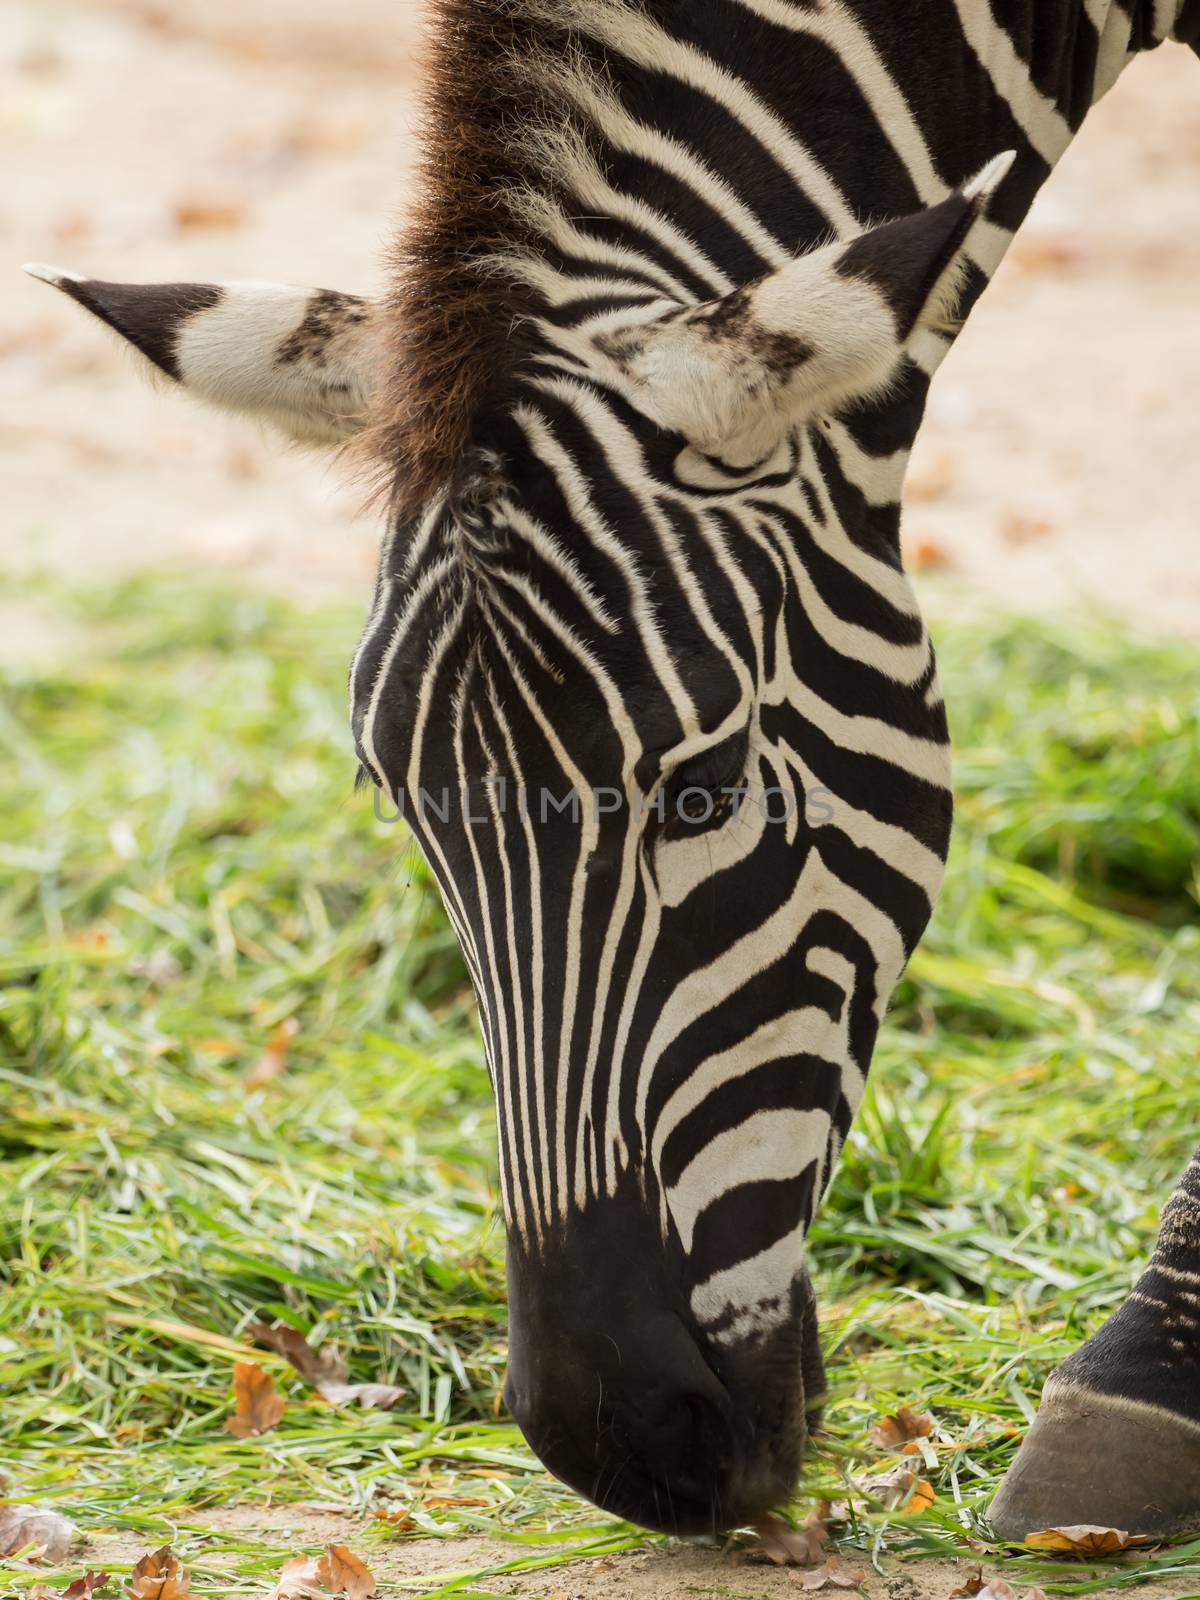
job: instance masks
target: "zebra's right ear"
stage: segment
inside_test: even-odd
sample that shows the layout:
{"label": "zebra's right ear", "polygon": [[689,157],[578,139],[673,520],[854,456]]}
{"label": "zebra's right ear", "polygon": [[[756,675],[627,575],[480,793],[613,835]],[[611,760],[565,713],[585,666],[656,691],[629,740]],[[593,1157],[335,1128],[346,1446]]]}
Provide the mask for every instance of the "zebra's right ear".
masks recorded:
{"label": "zebra's right ear", "polygon": [[765,457],[789,428],[887,390],[917,328],[943,324],[955,307],[962,279],[966,237],[1011,167],[1016,153],[1007,152],[940,203],[800,257],[720,299],[594,338],[595,351],[622,374],[630,401],[663,428],[682,434],[695,448],[737,465]]}
{"label": "zebra's right ear", "polygon": [[169,379],[209,403],[271,423],[293,439],[307,443],[338,444],[365,426],[376,377],[379,315],[375,304],[351,295],[270,283],[189,284],[127,284],[93,280],[54,268],[30,265],[25,271],[62,291],[119,335],[147,363],[150,376]]}

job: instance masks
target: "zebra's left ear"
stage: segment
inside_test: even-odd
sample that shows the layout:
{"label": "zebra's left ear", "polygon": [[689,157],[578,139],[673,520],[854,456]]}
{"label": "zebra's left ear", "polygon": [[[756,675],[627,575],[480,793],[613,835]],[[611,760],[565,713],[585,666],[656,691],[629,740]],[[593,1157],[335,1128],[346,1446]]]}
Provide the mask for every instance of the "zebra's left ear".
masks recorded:
{"label": "zebra's left ear", "polygon": [[725,297],[642,324],[596,336],[595,349],[621,372],[631,401],[663,428],[682,434],[694,447],[739,465],[763,458],[790,427],[886,389],[915,330],[944,323],[956,305],[965,264],[963,247],[971,228],[1012,166],[1015,151],[996,157],[970,182],[930,208],[809,253]]}
{"label": "zebra's left ear", "polygon": [[113,330],[148,363],[151,376],[168,378],[209,403],[271,423],[296,441],[336,445],[364,427],[375,380],[378,314],[373,303],[347,294],[267,283],[195,284],[126,284],[87,279],[52,267],[28,266],[25,271],[61,290]]}

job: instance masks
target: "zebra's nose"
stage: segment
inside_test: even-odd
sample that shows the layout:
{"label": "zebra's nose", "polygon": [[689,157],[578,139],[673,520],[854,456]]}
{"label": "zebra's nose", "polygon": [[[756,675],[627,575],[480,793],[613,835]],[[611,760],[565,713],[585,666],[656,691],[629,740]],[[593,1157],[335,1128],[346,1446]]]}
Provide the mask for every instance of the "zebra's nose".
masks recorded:
{"label": "zebra's nose", "polygon": [[731,1490],[736,1477],[734,1435],[721,1411],[705,1396],[686,1391],[641,1395],[636,1403],[618,1396],[592,1405],[598,1384],[582,1406],[583,1395],[543,1390],[523,1396],[510,1382],[508,1396],[511,1409],[535,1453],[556,1477],[611,1515],[655,1530],[677,1534],[712,1532],[743,1521]]}
{"label": "zebra's nose", "polygon": [[566,1342],[561,1338],[513,1352],[505,1399],[533,1449],[552,1473],[610,1514],[661,1531],[678,1534],[710,1532],[741,1524],[767,1507],[748,1503],[745,1455],[729,1395],[677,1317],[648,1318],[656,1333],[623,1341],[618,1332]]}

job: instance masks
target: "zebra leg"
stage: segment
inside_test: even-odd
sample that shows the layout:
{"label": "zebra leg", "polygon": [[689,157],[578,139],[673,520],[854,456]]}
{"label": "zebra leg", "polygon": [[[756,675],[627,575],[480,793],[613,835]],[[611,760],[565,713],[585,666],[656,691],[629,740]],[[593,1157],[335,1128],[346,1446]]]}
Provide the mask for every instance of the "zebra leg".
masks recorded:
{"label": "zebra leg", "polygon": [[1200,1154],[1197,1150],[1181,1184],[1164,1209],[1156,1251],[1134,1289],[1108,1322],[1048,1378],[1040,1411],[990,1511],[992,1524],[1003,1537],[1019,1540],[1031,1531],[1081,1523],[1104,1525],[1157,1537],[1200,1529]]}

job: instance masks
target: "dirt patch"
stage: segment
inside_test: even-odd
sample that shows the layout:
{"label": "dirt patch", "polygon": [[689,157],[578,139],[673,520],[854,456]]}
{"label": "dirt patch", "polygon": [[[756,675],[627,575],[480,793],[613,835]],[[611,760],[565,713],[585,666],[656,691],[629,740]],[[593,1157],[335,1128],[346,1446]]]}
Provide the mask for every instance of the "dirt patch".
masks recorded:
{"label": "dirt patch", "polygon": [[[480,1574],[470,1589],[531,1600],[682,1600],[694,1596],[720,1597],[724,1600],[794,1600],[803,1593],[792,1570],[778,1569],[717,1548],[680,1542],[554,1566],[543,1573],[506,1573],[503,1569],[528,1558],[556,1557],[571,1546],[560,1538],[546,1544],[452,1537],[427,1540],[398,1538],[379,1543],[365,1540],[363,1518],[298,1506],[204,1511],[197,1518],[218,1534],[279,1541],[279,1563],[303,1548],[317,1549],[328,1543],[346,1543],[371,1566],[384,1595],[421,1591],[469,1573]],[[847,1549],[843,1557],[846,1567],[868,1569],[862,1592],[872,1600],[945,1600],[979,1563],[949,1559],[905,1562],[885,1556],[876,1568],[862,1555]],[[146,1552],[147,1543],[123,1534],[93,1534],[86,1557],[93,1566],[130,1564]],[[1193,1590],[1170,1582],[1153,1582],[1137,1587],[1138,1600],[1181,1600]],[[204,1555],[205,1568],[228,1571],[232,1586],[239,1586],[237,1553],[215,1546]],[[1004,1569],[983,1560],[984,1577],[1004,1576],[1022,1595],[1028,1586],[1017,1578],[1011,1565]],[[1082,1582],[1092,1569],[1063,1564],[1063,1581]],[[852,1595],[857,1591],[835,1590],[822,1593]]]}

